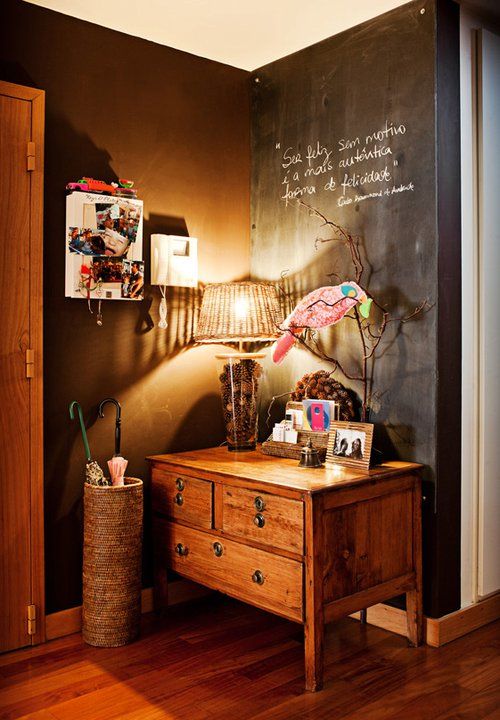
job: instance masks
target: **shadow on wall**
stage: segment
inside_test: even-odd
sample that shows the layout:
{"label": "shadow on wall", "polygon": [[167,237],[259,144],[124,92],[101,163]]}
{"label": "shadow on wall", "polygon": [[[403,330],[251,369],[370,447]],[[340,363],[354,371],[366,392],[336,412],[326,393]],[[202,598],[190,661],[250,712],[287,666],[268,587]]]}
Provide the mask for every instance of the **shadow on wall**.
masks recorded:
{"label": "shadow on wall", "polygon": [[198,399],[183,418],[182,422],[178,427],[172,441],[173,447],[182,447],[183,450],[188,451],[196,449],[200,447],[199,438],[205,436],[208,425],[212,425],[217,418],[222,418],[221,399],[221,395],[214,393],[210,393]]}
{"label": "shadow on wall", "polygon": [[[154,231],[177,234],[198,234],[203,238],[202,277],[226,278],[247,271],[249,148],[248,73],[17,0],[4,0],[2,6],[0,74],[7,81],[46,89],[44,268],[45,393],[44,408],[45,442],[47,612],[52,612],[80,604],[81,540],[81,502],[85,459],[77,425],[70,424],[68,403],[75,398],[83,405],[92,453],[103,466],[114,450],[107,417],[95,423],[98,401],[113,395],[123,404],[123,451],[129,460],[129,474],[145,478],[147,506],[147,455],[183,449],[177,428],[198,400],[216,389],[217,381],[209,350],[192,346],[199,290],[168,288],[169,329],[157,330],[159,288],[147,288],[144,302],[103,302],[103,326],[99,328],[84,299],[64,299],[65,185],[83,174],[106,180],[122,176],[134,179],[147,210],[144,225],[144,256],[148,282],[149,236]],[[222,423],[215,420],[198,427],[197,446],[216,444],[223,438]],[[145,531],[145,580],[151,582],[151,554]],[[219,262],[222,247],[227,261]],[[107,62],[103,74],[103,47]],[[244,243],[232,238],[242,236]]]}
{"label": "shadow on wall", "polygon": [[[79,604],[81,581],[83,454],[78,424],[69,422],[68,404],[76,398],[82,405],[92,441],[92,454],[99,459],[110,457],[111,444],[103,421],[91,432],[97,417],[97,405],[106,395],[122,399],[126,396],[140,397],[140,387],[166,360],[171,360],[194,345],[195,319],[202,292],[201,288],[167,288],[169,324],[165,331],[156,329],[160,291],[146,284],[144,300],[140,303],[103,301],[103,327],[98,327],[86,301],[64,297],[65,260],[64,245],[65,211],[65,185],[85,173],[95,178],[109,180],[116,178],[110,154],[95,145],[87,134],[78,132],[60,117],[51,116],[49,104],[46,134],[44,249],[44,337],[45,499],[47,578],[47,606],[50,611]],[[145,456],[155,448],[166,451],[176,447],[176,440],[170,442],[164,425],[150,422],[150,417],[180,389],[168,386],[170,376],[162,371],[162,387],[156,394],[158,406],[145,406],[142,402],[131,403],[124,409],[128,440],[126,447],[130,473],[147,479]],[[150,254],[149,239],[152,232],[188,234],[185,219],[154,215],[144,221],[143,252],[148,280]],[[67,581],[63,589],[59,580],[62,570]],[[203,436],[203,424],[199,425],[197,439]],[[146,529],[145,558],[149,552]],[[53,150],[62,147],[67,148],[67,152]],[[94,314],[98,304],[93,300]]]}

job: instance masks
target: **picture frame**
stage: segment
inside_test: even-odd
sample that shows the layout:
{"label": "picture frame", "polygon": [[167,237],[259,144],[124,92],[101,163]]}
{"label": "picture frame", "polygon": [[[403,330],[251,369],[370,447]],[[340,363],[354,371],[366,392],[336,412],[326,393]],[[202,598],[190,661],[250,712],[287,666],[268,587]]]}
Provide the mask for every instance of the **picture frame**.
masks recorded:
{"label": "picture frame", "polygon": [[325,464],[329,466],[341,465],[362,470],[369,470],[374,427],[372,423],[335,421],[331,425],[328,441]]}

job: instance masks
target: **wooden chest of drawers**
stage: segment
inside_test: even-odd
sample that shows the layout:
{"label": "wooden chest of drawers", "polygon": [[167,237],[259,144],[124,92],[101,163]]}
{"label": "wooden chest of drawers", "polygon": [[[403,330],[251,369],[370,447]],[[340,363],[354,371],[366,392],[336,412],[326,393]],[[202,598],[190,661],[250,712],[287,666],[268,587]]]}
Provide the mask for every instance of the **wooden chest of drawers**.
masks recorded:
{"label": "wooden chest of drawers", "polygon": [[324,623],[404,593],[407,597],[408,636],[411,643],[418,646],[422,636],[421,559],[421,490],[417,464],[394,462],[364,472],[345,468],[301,469],[294,460],[272,458],[257,452],[229,453],[225,447],[151,457],[155,569],[155,606],[159,609],[167,605],[167,569],[173,569],[182,576],[304,625],[306,689],[317,690],[322,686]]}

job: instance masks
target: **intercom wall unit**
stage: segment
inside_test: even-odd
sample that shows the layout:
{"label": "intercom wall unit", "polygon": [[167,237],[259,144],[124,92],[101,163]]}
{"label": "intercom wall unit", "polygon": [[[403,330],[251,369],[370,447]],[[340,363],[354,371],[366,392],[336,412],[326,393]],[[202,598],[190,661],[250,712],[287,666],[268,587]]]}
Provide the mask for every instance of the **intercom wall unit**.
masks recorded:
{"label": "intercom wall unit", "polygon": [[197,238],[159,234],[151,234],[151,285],[159,285],[161,296],[159,311],[160,317],[158,325],[162,330],[168,328],[166,292],[168,286],[178,287],[197,288],[198,281]]}
{"label": "intercom wall unit", "polygon": [[197,238],[158,234],[151,234],[151,284],[162,286],[188,287],[197,288],[198,279]]}

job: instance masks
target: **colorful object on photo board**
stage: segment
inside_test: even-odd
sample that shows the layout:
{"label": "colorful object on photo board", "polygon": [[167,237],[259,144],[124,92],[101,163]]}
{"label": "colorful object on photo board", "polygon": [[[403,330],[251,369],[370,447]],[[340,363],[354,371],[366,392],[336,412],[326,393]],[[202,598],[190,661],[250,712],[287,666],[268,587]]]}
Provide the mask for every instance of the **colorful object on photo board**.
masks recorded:
{"label": "colorful object on photo board", "polygon": [[72,420],[74,419],[74,410],[75,406],[77,409],[84,448],[87,461],[85,470],[86,482],[92,485],[105,486],[110,484],[104,476],[103,472],[97,461],[93,460],[91,455],[84,422],[82,409],[80,405],[77,401],[71,401],[69,408],[69,413]]}
{"label": "colorful object on photo board", "polygon": [[341,320],[356,304],[360,304],[360,313],[365,319],[369,315],[372,299],[367,297],[366,292],[353,281],[347,281],[336,286],[325,286],[313,291],[303,298],[281,326],[284,333],[280,339],[275,343],[273,350],[273,361],[278,364],[283,360],[294,344],[298,335],[308,328],[319,329],[335,324]]}
{"label": "colorful object on photo board", "polygon": [[97,326],[103,326],[102,313],[102,301],[100,296],[102,285],[102,280],[95,281],[92,268],[84,263],[80,267],[80,280],[79,287],[82,293],[86,294],[89,313],[94,314],[91,305],[91,297],[90,292],[95,289],[99,297],[97,317]]}

